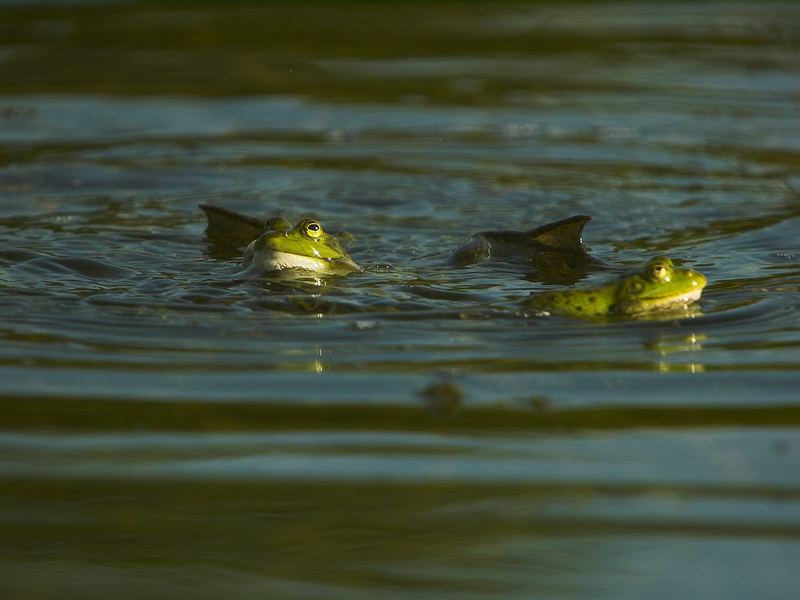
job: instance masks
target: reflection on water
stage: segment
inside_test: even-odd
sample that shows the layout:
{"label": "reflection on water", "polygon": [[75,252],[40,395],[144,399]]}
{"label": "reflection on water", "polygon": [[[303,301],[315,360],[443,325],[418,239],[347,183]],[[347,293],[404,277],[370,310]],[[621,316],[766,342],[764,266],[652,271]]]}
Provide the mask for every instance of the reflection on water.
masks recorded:
{"label": "reflection on water", "polygon": [[[796,400],[800,355],[800,190],[799,10],[791,4],[435,4],[269,4],[0,7],[0,372],[0,590],[2,597],[243,598],[791,598],[800,583],[800,406]],[[315,216],[348,234],[348,251],[365,270],[342,278],[252,276],[240,270],[241,249],[205,237],[204,202],[255,215]],[[663,253],[709,278],[701,304],[677,313],[597,322],[524,315],[519,301],[542,290],[601,284]],[[583,238],[596,262],[575,264],[556,255],[453,266],[453,252],[478,231],[524,230],[580,213],[593,216]]]}
{"label": "reflection on water", "polygon": [[706,369],[704,364],[699,362],[686,362],[703,355],[693,353],[700,353],[703,349],[703,343],[708,340],[708,335],[692,333],[686,334],[682,333],[677,336],[658,336],[645,345],[645,347],[658,353],[662,357],[657,366],[660,372],[668,372],[680,370],[692,373],[704,373]]}

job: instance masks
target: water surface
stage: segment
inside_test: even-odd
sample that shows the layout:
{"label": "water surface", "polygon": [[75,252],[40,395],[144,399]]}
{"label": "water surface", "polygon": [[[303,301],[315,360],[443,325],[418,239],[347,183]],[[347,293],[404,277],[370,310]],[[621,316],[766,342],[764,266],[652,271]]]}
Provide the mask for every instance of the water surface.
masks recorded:
{"label": "water surface", "polygon": [[[800,10],[792,4],[344,4],[243,3],[232,8],[185,3],[0,8],[0,379],[0,589],[5,597],[166,598],[791,598],[800,584],[800,240]],[[330,280],[238,277],[238,256],[206,241],[200,203],[214,203],[248,214],[317,215],[326,226],[353,234],[350,252],[366,271]],[[536,290],[600,283],[660,253],[703,272],[711,281],[697,310],[667,318],[598,323],[527,315],[517,302]],[[457,269],[448,261],[454,249],[480,229],[527,228],[574,214],[593,215],[583,238],[602,264],[565,281],[522,264],[492,263]]]}

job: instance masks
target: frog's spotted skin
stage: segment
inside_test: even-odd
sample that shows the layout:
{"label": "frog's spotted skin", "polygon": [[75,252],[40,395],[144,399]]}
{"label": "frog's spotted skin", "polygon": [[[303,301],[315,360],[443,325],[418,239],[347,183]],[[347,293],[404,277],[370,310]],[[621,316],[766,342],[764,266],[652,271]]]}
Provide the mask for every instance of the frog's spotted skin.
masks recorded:
{"label": "frog's spotted skin", "polygon": [[694,270],[675,267],[668,257],[656,257],[648,262],[640,272],[599,288],[583,290],[570,290],[535,294],[523,302],[526,307],[545,313],[584,318],[597,318],[611,316],[633,316],[654,311],[661,311],[682,308],[700,299],[703,289],[707,282],[706,277]]}
{"label": "frog's spotted skin", "polygon": [[263,225],[256,219],[214,206],[202,205],[209,222],[207,232],[210,237],[221,238],[237,245],[249,242],[244,252],[244,267],[257,267],[265,271],[297,270],[332,275],[343,275],[360,269],[343,247],[337,238],[325,232],[320,222],[313,219],[304,219],[294,226],[284,217],[271,217]]}

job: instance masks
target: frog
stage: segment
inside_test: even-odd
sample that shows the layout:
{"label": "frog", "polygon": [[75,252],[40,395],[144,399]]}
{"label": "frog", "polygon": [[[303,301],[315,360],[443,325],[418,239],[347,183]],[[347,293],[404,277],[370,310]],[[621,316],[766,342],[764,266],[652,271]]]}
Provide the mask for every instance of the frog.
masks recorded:
{"label": "frog", "polygon": [[571,284],[576,282],[592,268],[599,268],[600,262],[591,256],[582,241],[583,229],[592,218],[587,215],[576,215],[527,230],[499,230],[483,231],[473,234],[470,239],[456,250],[452,257],[452,263],[460,268],[491,261],[502,261],[510,263],[520,263],[533,268],[539,280],[549,283]]}
{"label": "frog", "polygon": [[207,234],[210,240],[228,247],[244,247],[242,265],[245,269],[256,268],[266,272],[292,271],[307,272],[323,275],[344,275],[362,270],[347,252],[336,236],[324,230],[322,224],[316,219],[302,219],[294,225],[284,216],[273,216],[263,222],[256,218],[241,214],[218,206],[204,204],[200,206],[208,218]]}
{"label": "frog", "polygon": [[522,301],[525,309],[534,309],[539,315],[556,315],[589,319],[597,319],[609,317],[636,317],[662,311],[684,309],[700,299],[703,290],[707,284],[707,277],[691,268],[679,268],[667,256],[656,256],[650,260],[637,272],[600,287],[535,293]]}

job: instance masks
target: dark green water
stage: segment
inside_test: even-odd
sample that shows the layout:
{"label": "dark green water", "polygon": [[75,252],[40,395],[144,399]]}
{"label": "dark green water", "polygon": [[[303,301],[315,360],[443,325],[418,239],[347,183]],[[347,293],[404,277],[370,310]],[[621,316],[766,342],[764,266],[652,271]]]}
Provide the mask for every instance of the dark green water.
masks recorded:
{"label": "dark green water", "polygon": [[[0,591],[3,598],[674,599],[794,599],[800,581],[800,7],[794,4],[280,4],[237,5],[183,4],[0,7]],[[475,230],[530,227],[574,214],[592,214],[584,240],[608,268],[588,271],[578,285],[590,285],[662,253],[706,273],[710,282],[698,311],[680,318],[599,323],[523,315],[514,304],[532,291],[559,287],[525,266],[497,263],[458,269],[448,263],[449,254]],[[203,201],[260,216],[280,208],[292,217],[313,213],[327,226],[354,234],[351,252],[366,272],[319,282],[236,278],[237,260],[221,254],[204,239]],[[425,394],[448,381],[463,394]]]}

